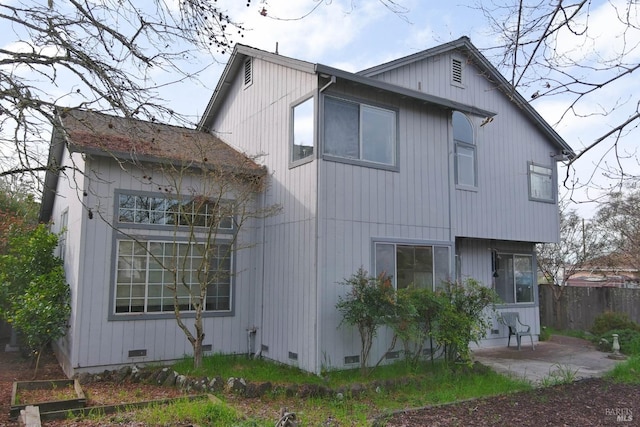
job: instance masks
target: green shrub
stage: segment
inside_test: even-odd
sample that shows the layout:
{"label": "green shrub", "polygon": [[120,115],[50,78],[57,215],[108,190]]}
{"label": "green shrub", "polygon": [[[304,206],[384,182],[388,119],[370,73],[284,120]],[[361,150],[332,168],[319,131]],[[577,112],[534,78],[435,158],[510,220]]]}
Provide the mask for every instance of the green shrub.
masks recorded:
{"label": "green shrub", "polygon": [[471,342],[477,343],[485,337],[490,325],[490,317],[486,309],[492,308],[499,299],[498,295],[491,289],[484,286],[474,279],[469,279],[462,283],[447,283],[444,291],[437,291],[442,292],[446,302],[442,307],[435,319],[435,327],[432,333],[435,341],[441,346],[446,360],[453,361],[459,359],[470,364],[471,359],[469,346]]}
{"label": "green shrub", "polygon": [[618,334],[619,337],[620,351],[621,352],[627,355],[640,355],[640,331],[629,329],[616,329],[605,332],[599,336],[599,340],[606,339],[609,344],[605,350],[610,350],[613,343],[613,334]]}
{"label": "green shrub", "polygon": [[395,303],[395,291],[390,279],[383,277],[376,278],[368,275],[367,271],[361,268],[342,284],[352,287],[345,297],[339,297],[336,307],[342,315],[341,325],[345,323],[357,327],[361,340],[360,367],[363,377],[368,374],[367,362],[370,351],[379,326],[384,322],[387,317],[393,315]]}
{"label": "green shrub", "polygon": [[551,335],[551,333],[546,326],[542,326],[541,329],[539,336],[539,340],[542,341],[547,341],[550,339]]}
{"label": "green shrub", "polygon": [[11,234],[9,241],[8,253],[0,256],[0,317],[8,321],[18,332],[23,346],[33,355],[37,356],[34,377],[37,373],[39,357],[45,347],[51,342],[65,335],[70,311],[70,290],[66,282],[61,260],[53,252],[58,242],[57,236],[49,231],[43,223],[27,233],[19,232]]}
{"label": "green shrub", "polygon": [[629,314],[625,313],[613,312],[607,311],[597,316],[594,321],[591,331],[594,335],[598,336],[603,334],[606,332],[617,329],[627,329],[640,331],[640,325],[629,318]]}

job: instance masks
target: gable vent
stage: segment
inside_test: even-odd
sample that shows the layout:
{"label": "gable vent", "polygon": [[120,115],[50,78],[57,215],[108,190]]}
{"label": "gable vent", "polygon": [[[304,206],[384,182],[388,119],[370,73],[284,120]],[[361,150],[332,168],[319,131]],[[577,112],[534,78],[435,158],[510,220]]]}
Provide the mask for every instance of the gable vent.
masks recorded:
{"label": "gable vent", "polygon": [[250,58],[245,61],[244,66],[244,87],[248,86],[252,84],[252,62],[251,58]]}
{"label": "gable vent", "polygon": [[462,84],[462,61],[458,59],[452,59],[452,82],[458,84]]}

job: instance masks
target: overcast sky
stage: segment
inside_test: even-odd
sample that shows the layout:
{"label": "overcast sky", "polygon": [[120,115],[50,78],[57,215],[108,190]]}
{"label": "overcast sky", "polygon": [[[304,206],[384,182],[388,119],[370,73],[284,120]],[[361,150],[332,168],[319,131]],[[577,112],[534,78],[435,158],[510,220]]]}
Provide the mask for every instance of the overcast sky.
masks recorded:
{"label": "overcast sky", "polygon": [[[444,2],[417,0],[392,0],[398,4],[398,11],[392,11],[380,0],[220,0],[216,3],[228,10],[228,14],[247,29],[238,42],[274,53],[278,45],[278,54],[351,71],[357,71],[466,36],[482,51],[497,44],[496,35],[491,32],[486,19],[476,6],[477,1],[455,0]],[[611,57],[623,47],[640,43],[640,29],[622,36],[611,4],[626,4],[627,0],[594,0],[589,3],[589,28],[594,38],[587,47],[578,45],[575,37],[560,34],[558,50],[573,58],[588,61],[603,61]],[[195,124],[204,111],[229,56],[215,55],[215,60],[209,55],[203,54],[192,63],[193,70],[205,68],[197,81],[184,81],[163,89],[162,95],[176,112],[189,116]],[[541,114],[577,152],[620,121],[623,117],[599,116],[583,118],[568,114],[559,121],[568,104],[567,99],[541,97],[530,102]],[[633,94],[640,93],[639,81],[636,77],[599,93],[578,111],[579,115],[587,115],[595,111],[601,111],[616,103],[637,101]],[[603,153],[599,152],[579,162],[578,173],[586,179],[594,170],[593,164]],[[12,42],[10,32],[0,30],[0,47]],[[639,135],[627,136],[627,151],[635,149]],[[600,56],[584,54],[593,46]],[[172,79],[168,76],[158,76],[158,83]],[[640,58],[632,57],[631,62],[640,63]],[[522,93],[529,100],[532,93]],[[490,5],[495,1],[485,0],[485,4]],[[581,208],[587,214],[589,208]],[[8,0],[15,4],[19,0]],[[266,16],[260,13],[264,8]]]}
{"label": "overcast sky", "polygon": [[[321,2],[314,0],[299,0],[239,1],[228,11],[248,28],[240,42],[254,47],[273,52],[277,44],[279,54],[316,63],[320,63],[351,71],[356,71],[429,48],[466,35],[481,51],[498,43],[486,19],[476,6],[477,1],[427,2],[420,0],[396,0],[406,13],[395,13],[376,0],[333,0]],[[623,38],[611,5],[617,3],[625,4],[627,0],[597,0],[590,3],[589,16],[589,29],[594,38],[589,46],[579,45],[577,39],[567,34],[559,38],[558,50],[574,59],[582,61],[603,61],[612,57],[622,48],[623,43],[629,45],[640,41],[638,32],[628,34]],[[579,151],[620,121],[621,116],[578,117],[572,114],[566,115],[559,121],[569,102],[561,97],[543,98],[530,102],[575,150]],[[207,70],[202,80],[206,88],[196,85],[172,98],[179,103],[181,112],[200,117],[223,69],[227,57],[218,56],[222,63],[214,65]],[[624,85],[613,85],[577,111],[581,115],[602,111],[615,103],[632,101],[628,94],[640,91],[639,82],[636,78],[630,88],[628,80]],[[576,166],[582,182],[589,178],[604,150],[599,150],[580,161]],[[579,206],[579,211],[585,216],[590,216],[594,209],[592,204]],[[591,190],[589,194],[580,191],[575,197],[584,201],[599,193]],[[626,146],[627,154],[638,145],[634,142]],[[593,46],[600,57],[588,53]],[[265,8],[267,17],[258,13]],[[606,186],[606,181],[598,178],[599,183]],[[529,100],[532,93],[522,93]],[[631,57],[632,61],[640,62],[639,58]],[[559,179],[564,179],[562,170]]]}

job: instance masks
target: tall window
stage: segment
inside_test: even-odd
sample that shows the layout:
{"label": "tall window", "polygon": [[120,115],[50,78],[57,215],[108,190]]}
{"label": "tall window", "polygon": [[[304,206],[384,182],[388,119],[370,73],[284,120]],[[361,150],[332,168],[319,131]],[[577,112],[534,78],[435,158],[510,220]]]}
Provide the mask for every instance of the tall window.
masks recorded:
{"label": "tall window", "polygon": [[529,193],[532,200],[544,201],[551,202],[555,202],[555,195],[553,175],[553,170],[550,168],[529,163],[528,167],[529,167],[528,173],[529,179]]}
{"label": "tall window", "polygon": [[199,198],[195,198],[188,200],[181,200],[160,196],[155,196],[124,194],[118,194],[118,222],[123,223],[154,225],[170,225],[204,227],[216,227],[222,230],[232,230],[234,225],[232,204],[226,201],[219,203]]}
{"label": "tall window", "polygon": [[495,278],[496,291],[504,303],[530,303],[534,302],[534,282],[533,259],[532,255],[511,254],[497,253],[495,271],[497,275]]}
{"label": "tall window", "polygon": [[123,239],[117,241],[117,259],[115,305],[115,313],[151,313],[174,312],[174,289],[176,289],[180,311],[194,311],[194,303],[199,302],[200,286],[206,286],[206,297],[204,304],[203,311],[231,311],[231,248],[229,244],[217,244],[205,255],[203,245],[162,241],[137,242]]}
{"label": "tall window", "polygon": [[65,209],[61,214],[59,234],[58,249],[59,258],[63,260],[65,259],[66,251],[66,246],[68,227],[68,209]]}
{"label": "tall window", "polygon": [[309,99],[293,107],[292,112],[292,137],[293,143],[291,160],[295,162],[312,156],[314,152],[314,97]]}
{"label": "tall window", "polygon": [[453,132],[453,136],[455,147],[455,162],[456,184],[469,187],[477,187],[476,156],[476,150],[474,142],[474,134],[472,125],[468,118],[460,112],[454,111],[452,116]]}
{"label": "tall window", "polygon": [[376,242],[375,247],[375,270],[377,276],[384,274],[391,277],[396,289],[406,288],[410,285],[421,288],[434,289],[441,288],[443,284],[450,276],[450,257],[449,246],[433,246],[429,245],[421,246]]}
{"label": "tall window", "polygon": [[324,138],[323,151],[325,155],[392,166],[396,166],[396,111],[327,96],[324,100]]}

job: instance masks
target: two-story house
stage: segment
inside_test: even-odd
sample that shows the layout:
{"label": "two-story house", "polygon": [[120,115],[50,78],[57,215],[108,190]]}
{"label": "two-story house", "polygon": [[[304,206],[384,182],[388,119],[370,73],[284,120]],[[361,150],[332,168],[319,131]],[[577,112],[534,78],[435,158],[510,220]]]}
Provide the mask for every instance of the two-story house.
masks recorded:
{"label": "two-story house", "polygon": [[[302,61],[237,44],[199,124],[200,131],[209,133],[249,157],[261,155],[260,162],[269,173],[269,187],[256,198],[262,206],[281,205],[280,214],[261,219],[251,226],[256,245],[233,262],[234,311],[214,312],[206,319],[212,350],[230,353],[251,352],[316,373],[324,367],[347,368],[358,364],[359,341],[356,329],[338,328],[341,319],[334,305],[347,290],[341,283],[362,266],[372,274],[389,273],[397,289],[413,284],[436,289],[446,280],[473,278],[496,290],[504,302],[498,310],[518,311],[523,322],[532,325],[534,334],[539,333],[535,244],[558,240],[557,160],[573,155],[571,148],[511,86],[465,36],[461,39],[356,73]],[[68,372],[141,361],[175,360],[188,350],[175,326],[157,314],[117,312],[114,302],[114,276],[116,237],[106,237],[106,249],[98,255],[103,265],[95,271],[85,266],[75,292],[92,294],[96,329],[106,331],[101,337],[117,347],[108,358],[82,349],[83,359],[70,361]],[[75,318],[70,331],[76,347],[91,347],[92,326],[79,334],[85,314]],[[132,191],[144,191],[129,179],[114,176],[105,192],[115,196]],[[496,321],[483,345],[506,345],[507,330]],[[391,337],[383,331],[372,350],[372,361],[385,354]],[[84,216],[74,238],[88,246],[95,235],[86,234]],[[130,356],[133,349],[145,350],[145,357]],[[77,264],[87,253],[74,253]],[[49,203],[64,205],[57,197]]]}

